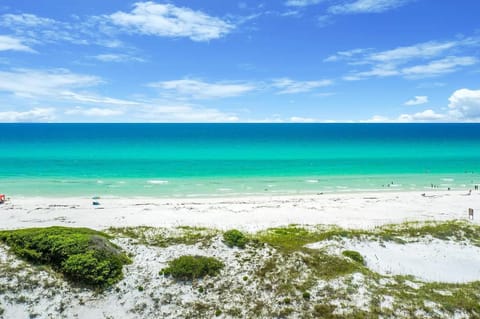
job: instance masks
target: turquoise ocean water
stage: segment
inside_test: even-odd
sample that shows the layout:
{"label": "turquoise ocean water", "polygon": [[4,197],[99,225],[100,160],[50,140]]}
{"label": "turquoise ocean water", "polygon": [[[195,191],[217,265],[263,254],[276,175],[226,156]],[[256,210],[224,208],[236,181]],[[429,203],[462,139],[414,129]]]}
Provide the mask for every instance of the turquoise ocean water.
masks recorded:
{"label": "turquoise ocean water", "polygon": [[364,190],[430,190],[432,183],[441,189],[468,189],[480,183],[480,125],[476,124],[0,124],[0,192],[15,196],[90,196],[94,195],[182,197],[189,196],[233,196],[243,194],[279,194],[359,191]]}

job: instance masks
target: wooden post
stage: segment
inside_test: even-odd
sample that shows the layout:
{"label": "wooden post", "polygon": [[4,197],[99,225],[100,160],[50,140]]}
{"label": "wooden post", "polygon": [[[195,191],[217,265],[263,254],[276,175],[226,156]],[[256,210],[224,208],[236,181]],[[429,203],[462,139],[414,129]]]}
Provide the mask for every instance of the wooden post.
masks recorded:
{"label": "wooden post", "polygon": [[473,220],[474,218],[474,210],[473,208],[469,208],[468,211],[468,215],[469,219]]}

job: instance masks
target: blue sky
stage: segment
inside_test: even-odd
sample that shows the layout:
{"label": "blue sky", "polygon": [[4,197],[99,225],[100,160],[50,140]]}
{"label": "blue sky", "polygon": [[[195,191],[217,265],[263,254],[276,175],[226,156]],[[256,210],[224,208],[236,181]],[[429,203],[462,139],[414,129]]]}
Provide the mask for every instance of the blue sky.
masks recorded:
{"label": "blue sky", "polygon": [[480,0],[355,0],[201,1],[125,1],[3,0],[0,5],[0,122],[351,122],[480,122]]}

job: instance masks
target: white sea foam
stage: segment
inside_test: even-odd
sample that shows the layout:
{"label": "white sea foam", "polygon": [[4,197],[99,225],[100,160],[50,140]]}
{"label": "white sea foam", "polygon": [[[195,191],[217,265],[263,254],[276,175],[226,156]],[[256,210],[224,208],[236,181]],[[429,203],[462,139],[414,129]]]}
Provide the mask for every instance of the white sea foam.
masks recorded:
{"label": "white sea foam", "polygon": [[320,181],[316,179],[309,179],[304,181],[307,183],[317,183]]}
{"label": "white sea foam", "polygon": [[442,178],[441,180],[445,182],[452,182],[455,180],[452,178]]}
{"label": "white sea foam", "polygon": [[230,191],[233,189],[229,188],[219,188],[216,190],[221,191]]}
{"label": "white sea foam", "polygon": [[168,184],[168,181],[166,180],[150,180],[146,183],[150,184],[159,185]]}

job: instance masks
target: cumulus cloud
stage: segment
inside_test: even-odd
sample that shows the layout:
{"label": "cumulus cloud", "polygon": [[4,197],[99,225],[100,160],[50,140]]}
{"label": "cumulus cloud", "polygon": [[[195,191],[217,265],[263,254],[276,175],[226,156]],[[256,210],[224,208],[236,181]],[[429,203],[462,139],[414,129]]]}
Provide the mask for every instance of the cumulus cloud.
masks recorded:
{"label": "cumulus cloud", "polygon": [[446,120],[447,119],[446,115],[438,113],[431,109],[428,109],[421,112],[419,112],[412,114],[403,114],[398,117],[397,121],[402,122],[433,122],[437,121]]}
{"label": "cumulus cloud", "polygon": [[128,31],[147,35],[167,37],[187,37],[194,41],[206,41],[223,37],[233,29],[234,25],[226,21],[216,17],[210,16],[202,12],[183,7],[177,7],[171,4],[160,4],[148,1],[149,2],[138,2],[134,4],[134,9],[130,12],[117,12],[109,16],[112,23],[123,28]]}
{"label": "cumulus cloud", "polygon": [[[411,114],[402,114],[395,118],[391,118],[379,115],[376,115],[366,122],[480,122],[480,90],[474,90],[463,88],[453,92],[449,99],[448,110],[440,113],[434,110],[430,109]],[[412,101],[419,101],[423,100],[422,97],[417,96]]]}
{"label": "cumulus cloud", "polygon": [[409,100],[404,103],[404,105],[410,106],[419,105],[423,104],[428,103],[428,96],[415,96],[414,98]]}
{"label": "cumulus cloud", "polygon": [[467,120],[480,120],[480,90],[473,90],[464,88],[455,91],[449,98],[449,102],[450,114],[455,117],[460,119]]}
{"label": "cumulus cloud", "polygon": [[0,112],[0,122],[41,122],[52,121],[55,117],[55,110],[52,108],[34,108],[34,109],[23,111],[4,111]]}
{"label": "cumulus cloud", "polygon": [[[43,17],[28,13],[0,15],[0,26],[11,31],[12,35],[24,40],[24,46],[38,45],[62,42],[66,42],[77,45],[96,45],[111,48],[126,47],[118,37],[122,33],[132,33],[146,35],[166,37],[185,37],[195,41],[207,41],[220,38],[231,32],[240,23],[255,17],[231,17],[232,21],[209,15],[201,11],[197,11],[184,7],[178,7],[172,4],[161,4],[150,1],[134,3],[132,10],[126,12],[120,11],[110,14],[82,17],[74,17],[74,20],[59,20]],[[99,56],[99,59],[106,59],[118,61],[120,54],[115,57],[111,56]]]}
{"label": "cumulus cloud", "polygon": [[280,90],[276,94],[288,94],[303,93],[311,91],[314,89],[318,88],[332,85],[334,81],[328,80],[306,81],[297,81],[287,78],[274,79],[271,85],[274,89],[275,88]]}
{"label": "cumulus cloud", "polygon": [[174,80],[150,83],[148,86],[159,89],[167,93],[173,93],[178,97],[182,97],[198,99],[207,99],[224,98],[238,96],[253,90],[256,89],[254,85],[247,83],[236,83],[216,82],[212,83],[191,79],[183,79],[179,80]]}
{"label": "cumulus cloud", "polygon": [[22,43],[22,40],[9,36],[4,35],[0,35],[0,51],[17,51],[32,52],[36,52],[28,46]]}
{"label": "cumulus cloud", "polygon": [[447,115],[439,113],[431,109],[428,109],[423,111],[411,114],[402,114],[395,118],[385,117],[387,116],[376,115],[369,119],[362,122],[386,123],[399,123],[422,122],[445,122],[451,120]]}

